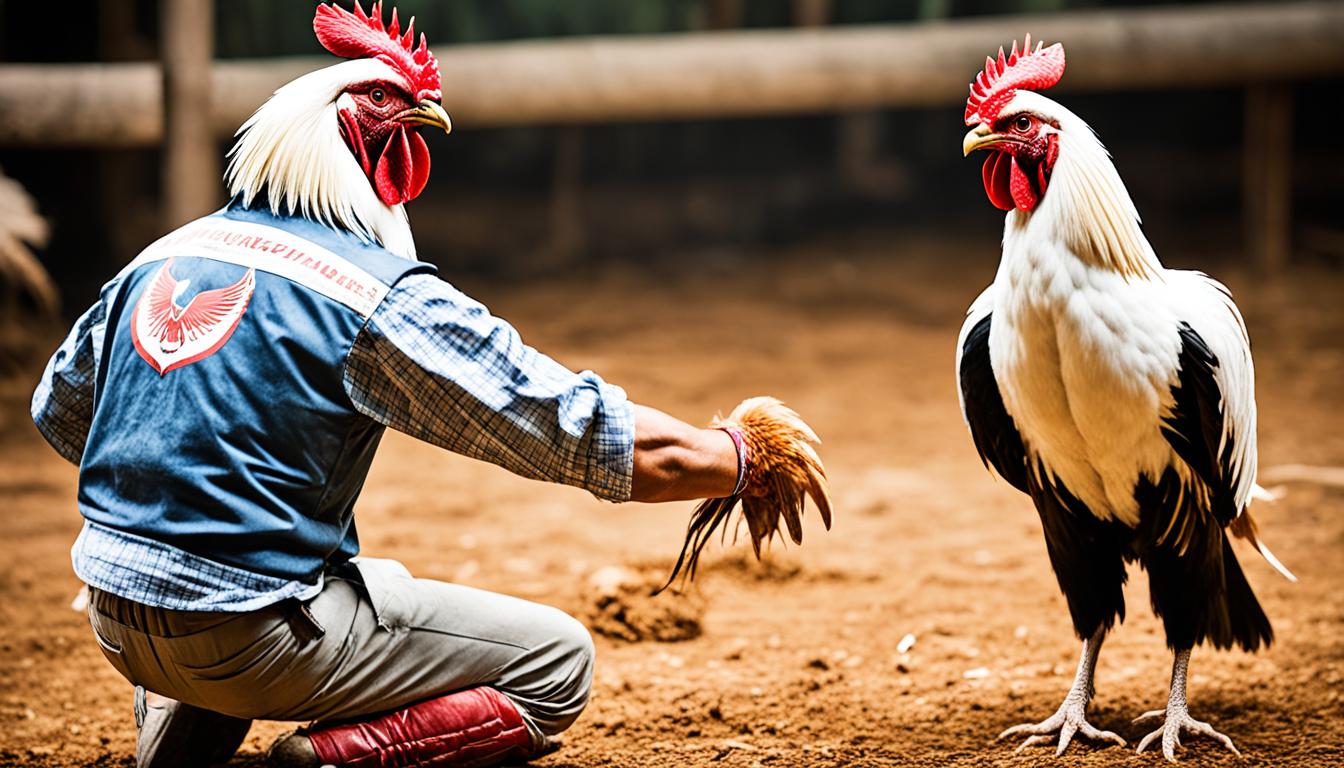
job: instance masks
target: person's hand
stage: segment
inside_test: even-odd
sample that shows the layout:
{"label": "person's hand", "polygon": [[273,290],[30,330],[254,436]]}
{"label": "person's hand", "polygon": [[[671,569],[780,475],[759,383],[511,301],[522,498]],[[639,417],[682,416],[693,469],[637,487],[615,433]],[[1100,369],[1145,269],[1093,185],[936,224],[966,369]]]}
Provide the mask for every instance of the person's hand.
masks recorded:
{"label": "person's hand", "polygon": [[831,522],[831,506],[825,469],[813,446],[821,442],[812,429],[791,409],[773,397],[757,397],[742,401],[727,418],[715,418],[709,427],[724,431],[733,439],[738,455],[738,479],[732,495],[703,501],[693,512],[683,547],[667,583],[658,592],[664,591],[682,573],[687,581],[694,578],[701,551],[717,529],[726,534],[725,524],[740,500],[756,557],[760,558],[761,542],[771,540],[783,522],[795,544],[802,541],[801,517],[807,496],[811,496],[828,530]]}

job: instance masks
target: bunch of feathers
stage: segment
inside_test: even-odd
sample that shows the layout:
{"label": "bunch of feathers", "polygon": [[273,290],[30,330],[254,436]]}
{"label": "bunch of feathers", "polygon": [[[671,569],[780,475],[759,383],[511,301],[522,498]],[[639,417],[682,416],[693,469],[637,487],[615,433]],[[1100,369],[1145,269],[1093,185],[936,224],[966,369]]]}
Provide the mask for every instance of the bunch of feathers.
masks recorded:
{"label": "bunch of feathers", "polygon": [[0,383],[17,376],[34,352],[35,337],[32,331],[34,320],[51,321],[57,316],[59,306],[57,290],[30,248],[45,246],[49,233],[48,224],[38,213],[35,203],[24,189],[0,170]]}
{"label": "bunch of feathers", "polygon": [[667,582],[655,594],[666,589],[682,574],[684,583],[694,578],[702,550],[717,531],[726,538],[727,522],[740,501],[743,509],[738,524],[745,519],[756,557],[760,559],[762,542],[771,541],[783,523],[795,544],[803,542],[801,518],[808,495],[813,499],[828,530],[831,523],[831,503],[825,470],[813,446],[820,443],[819,438],[797,413],[773,397],[754,397],[740,403],[726,419],[716,416],[709,428],[735,428],[740,430],[749,452],[746,483],[740,495],[702,501],[692,513],[684,544]]}

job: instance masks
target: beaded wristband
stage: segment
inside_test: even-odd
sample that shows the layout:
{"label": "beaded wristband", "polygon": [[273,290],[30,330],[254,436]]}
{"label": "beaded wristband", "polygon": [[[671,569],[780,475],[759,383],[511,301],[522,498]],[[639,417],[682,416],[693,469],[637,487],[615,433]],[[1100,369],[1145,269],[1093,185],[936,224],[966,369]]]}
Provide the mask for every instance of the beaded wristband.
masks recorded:
{"label": "beaded wristband", "polygon": [[742,429],[735,426],[720,426],[719,429],[729,435],[735,445],[738,461],[738,474],[735,487],[730,497],[739,496],[746,488],[748,477],[748,466],[750,458],[749,450]]}

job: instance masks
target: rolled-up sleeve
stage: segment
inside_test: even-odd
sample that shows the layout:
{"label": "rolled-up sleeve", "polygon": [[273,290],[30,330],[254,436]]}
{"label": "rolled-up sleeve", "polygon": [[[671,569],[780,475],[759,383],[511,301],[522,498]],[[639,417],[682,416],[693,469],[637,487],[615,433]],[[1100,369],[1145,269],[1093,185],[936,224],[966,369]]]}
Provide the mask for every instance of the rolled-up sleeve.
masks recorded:
{"label": "rolled-up sleeve", "polygon": [[82,315],[48,363],[31,401],[31,415],[38,430],[61,456],[77,466],[81,462],[94,411],[94,389],[98,357],[105,329],[105,306],[100,300]]}
{"label": "rolled-up sleeve", "polygon": [[354,343],[346,366],[345,387],[357,409],[383,424],[453,452],[490,462],[526,477],[585,488],[600,498],[615,501],[629,500],[633,466],[634,416],[624,391],[589,371],[575,373],[523,343],[515,328],[434,275],[414,273],[402,279],[380,305]]}

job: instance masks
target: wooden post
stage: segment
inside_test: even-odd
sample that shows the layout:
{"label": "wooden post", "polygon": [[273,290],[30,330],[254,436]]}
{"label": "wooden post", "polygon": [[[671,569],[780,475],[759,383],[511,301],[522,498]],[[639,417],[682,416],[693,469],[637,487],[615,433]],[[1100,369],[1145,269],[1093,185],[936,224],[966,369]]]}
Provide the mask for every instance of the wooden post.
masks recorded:
{"label": "wooden post", "polygon": [[1243,204],[1248,255],[1257,269],[1269,274],[1280,272],[1291,258],[1292,150],[1293,95],[1289,85],[1278,83],[1258,83],[1250,86],[1246,94],[1243,189]]}
{"label": "wooden post", "polygon": [[[145,244],[162,234],[162,209],[152,181],[162,173],[161,169],[145,162],[140,154],[115,148],[97,153],[99,213],[99,226],[104,234],[102,241],[106,252],[105,263],[122,264],[129,262]],[[140,33],[136,11],[123,0],[97,0],[98,59],[103,63],[153,62],[157,56],[155,41]]]}
{"label": "wooden post", "polygon": [[827,25],[830,21],[831,15],[831,0],[793,0],[793,19],[795,26],[807,28],[820,27]]}
{"label": "wooden post", "polygon": [[915,18],[922,20],[937,19],[942,19],[950,16],[950,10],[951,0],[918,0],[916,11]]}
{"label": "wooden post", "polygon": [[839,126],[838,149],[840,174],[849,190],[861,193],[880,192],[887,174],[882,173],[878,167],[881,146],[882,116],[880,112],[870,110],[843,115]]}
{"label": "wooden post", "polygon": [[220,202],[220,163],[212,125],[211,104],[211,62],[213,51],[213,9],[211,0],[161,0],[161,49],[164,107],[164,163],[162,193],[164,226],[171,228],[210,212]]}
{"label": "wooden post", "polygon": [[[881,114],[874,109],[845,113],[839,117],[837,142],[838,170],[843,183],[852,191],[864,191],[876,185],[872,181],[878,175],[873,173],[880,149],[881,137]],[[820,28],[830,23],[832,11],[831,0],[793,0],[793,21],[795,26],[802,28]]]}
{"label": "wooden post", "polygon": [[564,126],[557,129],[556,152],[553,167],[549,228],[550,242],[543,263],[536,265],[542,270],[555,270],[572,264],[584,248],[586,240],[582,200],[583,191],[584,139],[582,126]]}
{"label": "wooden post", "polygon": [[740,24],[743,9],[741,0],[706,0],[706,28],[713,30],[723,30],[737,28]]}

